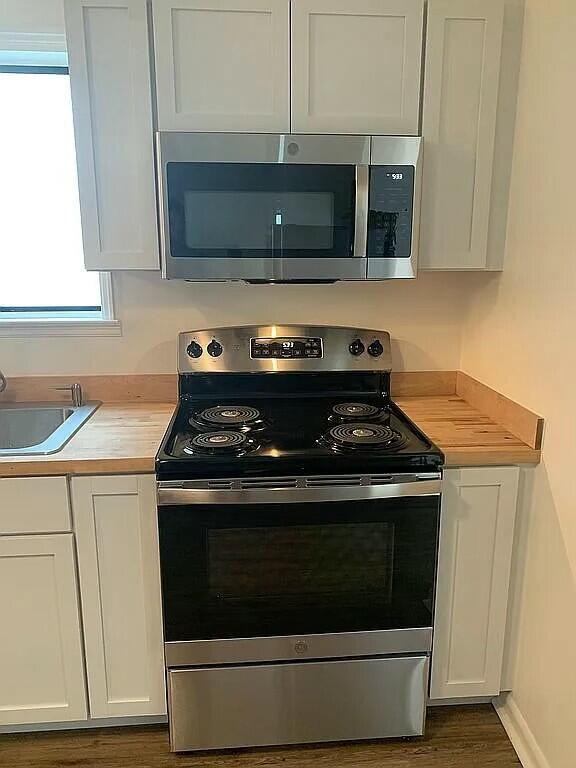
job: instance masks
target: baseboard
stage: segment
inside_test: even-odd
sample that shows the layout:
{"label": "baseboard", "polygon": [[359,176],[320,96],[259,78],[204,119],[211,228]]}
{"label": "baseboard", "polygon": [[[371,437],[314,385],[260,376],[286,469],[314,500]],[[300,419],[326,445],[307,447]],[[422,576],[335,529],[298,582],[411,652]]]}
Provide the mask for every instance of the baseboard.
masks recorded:
{"label": "baseboard", "polygon": [[471,705],[488,704],[493,703],[494,699],[490,696],[485,696],[481,697],[460,697],[440,699],[429,699],[427,703],[427,707],[456,706]]}
{"label": "baseboard", "polygon": [[0,726],[0,734],[31,732],[85,729],[126,726],[161,724],[167,723],[167,716],[158,715],[150,716],[116,717],[106,718],[98,718],[81,721],[74,721],[8,725]]}
{"label": "baseboard", "polygon": [[551,768],[519,708],[511,694],[505,694],[494,700],[494,707],[518,756],[523,768]]}

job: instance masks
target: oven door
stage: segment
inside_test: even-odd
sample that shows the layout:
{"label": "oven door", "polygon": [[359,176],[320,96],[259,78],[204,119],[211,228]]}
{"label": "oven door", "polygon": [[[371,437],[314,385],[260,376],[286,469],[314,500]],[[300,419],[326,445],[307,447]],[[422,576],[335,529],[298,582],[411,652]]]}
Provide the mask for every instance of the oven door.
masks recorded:
{"label": "oven door", "polygon": [[287,480],[266,483],[271,487],[242,490],[201,488],[200,482],[159,483],[159,532],[167,666],[195,665],[305,658],[330,658],[430,652],[431,644],[440,503],[439,475],[382,478],[365,485],[346,485],[345,480],[327,480],[315,487],[285,487]]}
{"label": "oven door", "polygon": [[262,280],[311,280],[360,279],[366,277],[366,234],[370,137],[324,136],[160,133],[157,140],[164,277],[203,280],[225,279]]}

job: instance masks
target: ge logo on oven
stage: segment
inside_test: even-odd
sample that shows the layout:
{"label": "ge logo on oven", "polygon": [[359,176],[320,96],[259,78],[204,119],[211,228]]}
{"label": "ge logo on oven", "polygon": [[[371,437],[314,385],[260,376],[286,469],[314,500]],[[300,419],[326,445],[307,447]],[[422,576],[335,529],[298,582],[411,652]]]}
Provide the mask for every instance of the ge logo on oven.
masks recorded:
{"label": "ge logo on oven", "polygon": [[308,643],[303,640],[299,640],[294,643],[294,652],[299,655],[307,654],[308,650]]}

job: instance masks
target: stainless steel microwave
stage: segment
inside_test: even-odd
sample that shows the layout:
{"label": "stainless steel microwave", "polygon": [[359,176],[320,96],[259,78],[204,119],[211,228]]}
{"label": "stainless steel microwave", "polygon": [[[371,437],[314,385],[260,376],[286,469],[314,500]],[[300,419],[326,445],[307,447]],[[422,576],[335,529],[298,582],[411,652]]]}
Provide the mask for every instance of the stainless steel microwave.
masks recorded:
{"label": "stainless steel microwave", "polygon": [[160,222],[163,277],[193,280],[241,280],[253,282],[368,280],[415,277],[417,260],[420,189],[420,137],[366,136],[180,133],[163,131],[157,135],[157,156]]}

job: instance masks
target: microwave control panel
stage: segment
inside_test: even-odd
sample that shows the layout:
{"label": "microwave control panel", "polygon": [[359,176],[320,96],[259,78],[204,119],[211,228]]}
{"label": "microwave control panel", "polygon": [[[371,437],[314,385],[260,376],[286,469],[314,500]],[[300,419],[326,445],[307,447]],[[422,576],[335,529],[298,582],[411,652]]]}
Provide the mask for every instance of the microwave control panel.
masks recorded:
{"label": "microwave control panel", "polygon": [[323,354],[322,339],[318,337],[307,338],[297,337],[279,337],[275,338],[251,338],[250,353],[252,359],[272,358],[281,359],[312,358],[322,358]]}
{"label": "microwave control panel", "polygon": [[403,165],[371,166],[370,176],[368,239],[368,257],[410,258],[411,250],[414,191],[414,167]]}

